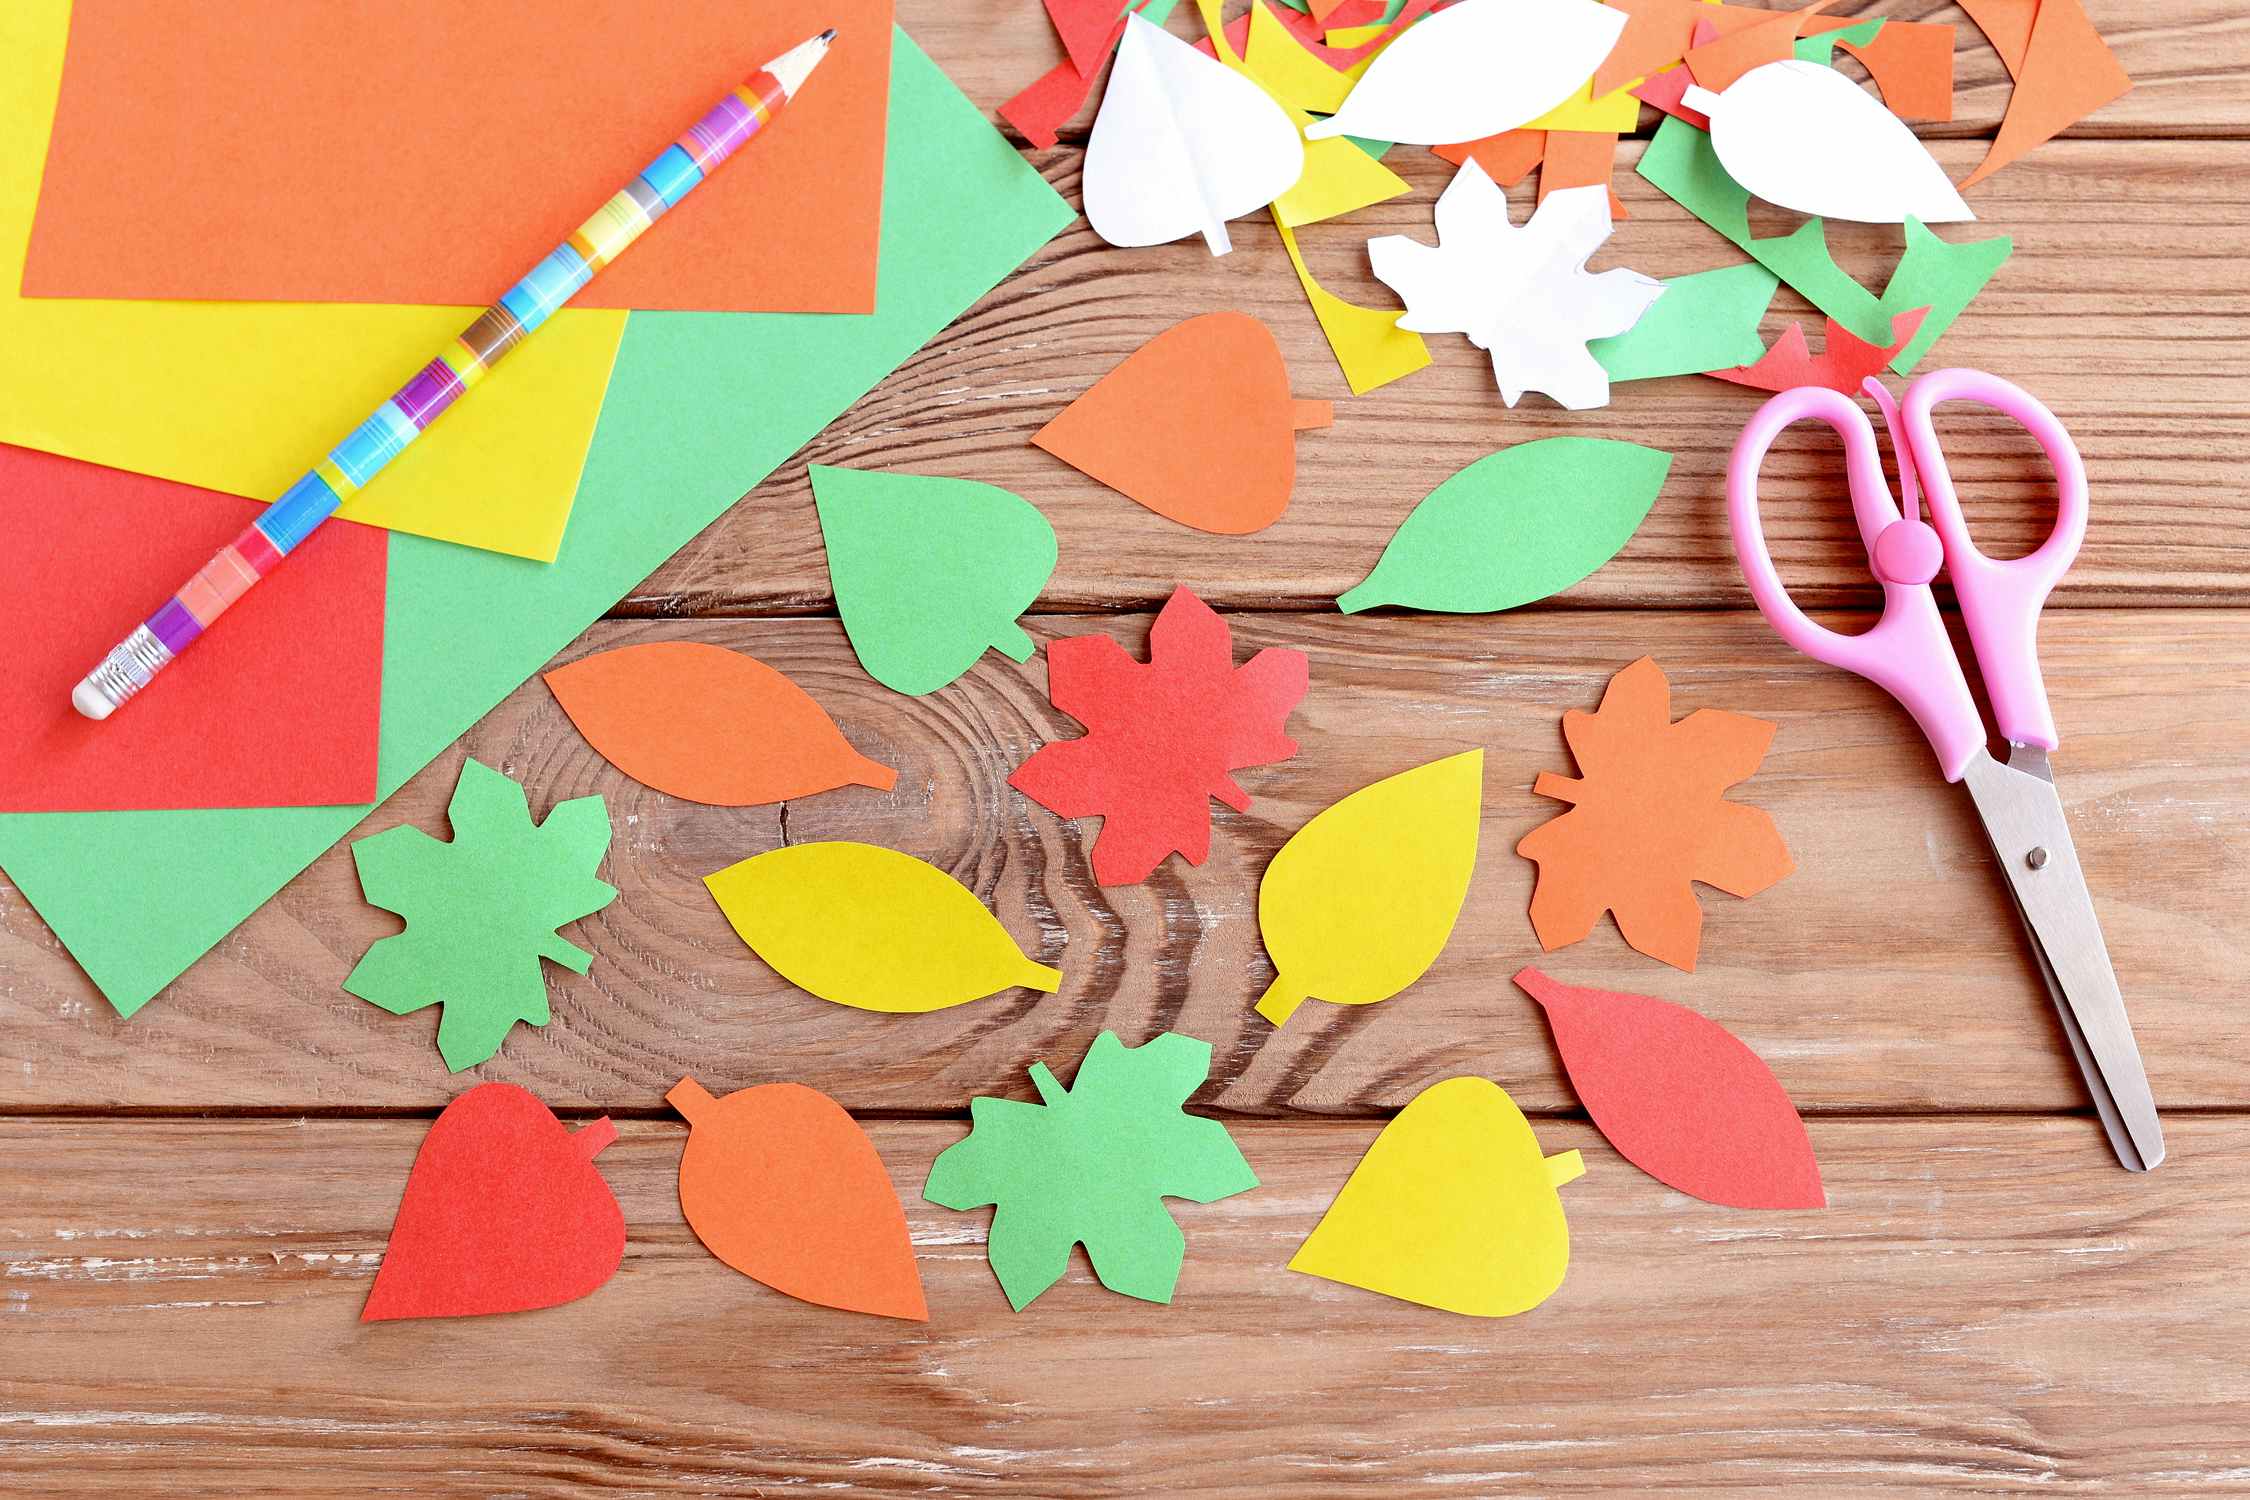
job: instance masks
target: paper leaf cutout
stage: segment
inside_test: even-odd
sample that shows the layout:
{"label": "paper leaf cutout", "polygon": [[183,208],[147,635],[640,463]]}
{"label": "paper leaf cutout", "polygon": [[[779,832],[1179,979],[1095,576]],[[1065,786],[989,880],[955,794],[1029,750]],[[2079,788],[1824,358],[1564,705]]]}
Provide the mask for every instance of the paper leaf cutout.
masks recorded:
{"label": "paper leaf cutout", "polygon": [[887,791],[896,784],[896,773],[853,750],[826,713],[785,675],[752,657],[704,642],[647,642],[595,654],[543,674],[546,683],[589,745],[625,774],[668,795],[717,806],[745,806],[779,802],[853,784]]}
{"label": "paper leaf cutout", "polygon": [[1974,185],[2131,89],[2132,81],[2098,33],[2079,0],[1962,0],[1963,8],[1992,41],[2015,82],[2003,119],[1985,159],[1962,183],[1963,188]]}
{"label": "paper leaf cutout", "polygon": [[915,1321],[927,1321],[926,1303],[903,1211],[883,1164],[866,1132],[828,1094],[786,1082],[747,1088],[716,1099],[690,1076],[675,1085],[665,1098],[691,1125],[678,1170],[681,1210],[698,1238],[726,1265],[786,1295],[819,1305]]}
{"label": "paper leaf cutout", "polygon": [[832,586],[844,628],[861,665],[882,684],[909,696],[930,693],[960,678],[990,646],[1019,662],[1030,657],[1035,644],[1015,621],[1036,599],[1059,559],[1053,528],[1034,507],[1009,491],[975,481],[815,466],[810,471]]}
{"label": "paper leaf cutout", "polygon": [[1129,18],[1086,154],[1083,178],[1084,212],[1095,232],[1112,245],[1148,247],[1200,232],[1214,256],[1231,250],[1225,222],[1263,207],[1291,188],[1304,168],[1303,140],[1285,112],[1255,84],[1138,15]]}
{"label": "paper leaf cutout", "polygon": [[1917,309],[1900,315],[1893,322],[1893,341],[1888,347],[1866,343],[1834,319],[1826,319],[1825,350],[1818,358],[1810,353],[1802,322],[1793,322],[1753,364],[1733,369],[1716,369],[1706,372],[1722,380],[1775,392],[1802,386],[1820,386],[1854,396],[1912,341],[1929,310]]}
{"label": "paper leaf cutout", "polygon": [[866,1010],[907,1014],[948,1008],[1018,986],[1052,994],[1060,986],[1060,971],[1029,959],[976,896],[947,873],[904,853],[862,843],[835,841],[789,845],[749,858],[705,877],[706,886],[741,939],[788,982],[824,1000]]}
{"label": "paper leaf cutout", "polygon": [[1431,357],[1420,335],[1400,327],[1398,314],[1350,303],[1324,289],[1309,272],[1293,232],[1276,214],[1276,223],[1282,242],[1306,296],[1354,395],[1364,395],[1429,365]]}
{"label": "paper leaf cutout", "polygon": [[1073,1245],[1084,1244],[1097,1277],[1112,1291],[1155,1303],[1170,1303],[1184,1259],[1185,1238],[1161,1200],[1168,1197],[1211,1203],[1257,1186],[1257,1178],[1219,1121],[1189,1115],[1180,1107],[1208,1075],[1211,1046],[1190,1036],[1163,1032],[1139,1048],[1127,1048],[1112,1031],[1096,1037],[1067,1091],[1042,1062],[1029,1069],[1041,1104],[981,1096],[971,1101],[972,1131],[936,1158],[923,1191],[927,1201],[958,1210],[997,1205],[987,1242],[989,1262],[1012,1306],[1019,1312],[1064,1275]]}
{"label": "paper leaf cutout", "polygon": [[1279,518],[1289,500],[1295,477],[1295,431],[1327,426],[1333,415],[1326,401],[1293,401],[1280,349],[1266,325],[1245,313],[1220,311],[1192,318],[1158,333],[1033,436],[1032,443],[1171,520],[1209,532],[1233,535],[1258,531]]}
{"label": "paper leaf cutout", "polygon": [[449,1070],[457,1071],[491,1059],[517,1021],[543,1026],[550,1018],[542,958],[584,975],[592,956],[559,936],[556,929],[605,908],[618,892],[595,876],[612,838],[604,801],[598,794],[558,803],[542,824],[533,825],[522,785],[471,758],[465,759],[447,812],[454,838],[443,842],[407,824],[353,842],[352,852],[365,899],[406,919],[406,931],[375,941],[344,981],[344,990],[397,1015],[442,1004],[437,1046]]}
{"label": "paper leaf cutout", "polygon": [[1585,579],[1618,551],[1643,521],[1670,469],[1670,453],[1605,438],[1549,438],[1518,444],[1475,461],[1442,482],[1406,517],[1368,578],[1338,598],[1338,607],[1347,614],[1387,604],[1457,613],[1498,612],[1546,597]]}
{"label": "paper leaf cutout", "polygon": [[1702,914],[1690,882],[1701,881],[1740,897],[1754,896],[1795,868],[1770,815],[1759,808],[1726,800],[1724,792],[1756,771],[1776,731],[1771,722],[1706,708],[1672,724],[1667,678],[1651,658],[1643,657],[1612,677],[1597,712],[1569,711],[1562,730],[1583,774],[1579,780],[1542,771],[1532,790],[1574,806],[1524,837],[1516,851],[1539,866],[1529,914],[1543,948],[1550,951],[1585,938],[1605,910],[1612,912],[1625,942],[1646,955],[1690,972],[1697,958]]}
{"label": "paper leaf cutout", "polygon": [[1863,222],[1896,223],[1913,217],[1929,224],[1970,220],[1975,216],[1912,130],[1855,82],[1832,68],[1792,57],[1752,69],[1719,94],[1691,87],[1682,101],[1709,116],[1711,144],[1728,174],[1755,196],[1802,213]]}
{"label": "paper leaf cutout", "polygon": [[1425,1088],[1378,1136],[1318,1225],[1289,1263],[1290,1269],[1470,1317],[1505,1317],[1537,1307],[1561,1285],[1569,1262],[1569,1231],[1557,1189],[1583,1174],[1584,1164],[1577,1150],[1544,1157],[1528,1122],[1503,1089],[1483,1078],[1456,1077]]}
{"label": "paper leaf cutout", "polygon": [[1758,329],[1779,282],[1772,272],[1752,261],[1665,280],[1659,300],[1624,334],[1588,343],[1589,352],[1602,364],[1612,383],[1713,371],[1752,362],[1765,352]]}
{"label": "paper leaf cutout", "polygon": [[1724,1028],[1683,1007],[1651,997],[1562,984],[1531,967],[1514,979],[1546,1012],[1571,1083],[1594,1123],[1622,1156],[1658,1181],[1706,1202],[1752,1209],[1819,1208],[1827,1204],[1821,1178],[1802,1119],[1779,1081],[1753,1051]]}
{"label": "paper leaf cutout", "polygon": [[1346,135],[1427,145],[1475,140],[1528,124],[1580,90],[1623,30],[1626,16],[1592,0],[1461,0],[1407,30],[1378,56],[1337,114],[1307,131],[1309,138]]}
{"label": "paper leaf cutout", "polygon": [[1309,997],[1352,1006],[1381,1002],[1416,982],[1439,956],[1457,920],[1474,867],[1481,815],[1483,751],[1476,750],[1436,760],[1358,790],[1316,815],[1277,852],[1260,882],[1259,915],[1262,938],[1278,972],[1256,1005],[1259,1015],[1278,1027]]}
{"label": "paper leaf cutout", "polygon": [[1229,628],[1185,586],[1177,588],[1149,630],[1149,662],[1136,662],[1107,635],[1056,640],[1048,645],[1050,697],[1055,706],[1088,726],[1085,737],[1043,746],[1009,777],[1009,784],[1065,819],[1101,816],[1104,820],[1091,857],[1096,880],[1105,886],[1143,881],[1172,852],[1199,866],[1209,854],[1211,797],[1246,812],[1252,799],[1233,781],[1231,772],[1286,760],[1298,749],[1282,729],[1307,689],[1307,657],[1292,648],[1268,648],[1237,669]]}
{"label": "paper leaf cutout", "polygon": [[575,1300],[602,1286],[620,1267],[627,1237],[622,1210],[593,1160],[618,1134],[606,1116],[571,1133],[536,1096],[513,1084],[481,1083],[454,1099],[434,1122],[418,1150],[376,1279],[361,1313],[361,1321],[481,1315],[544,1308]]}
{"label": "paper leaf cutout", "polygon": [[1406,236],[1386,236],[1368,242],[1373,273],[1399,295],[1408,309],[1399,326],[1419,332],[1460,332],[1489,353],[1504,400],[1511,408],[1527,390],[1541,391],[1571,410],[1605,406],[1609,399],[1608,375],[1586,347],[1587,341],[1622,334],[1659,298],[1662,283],[1622,267],[1591,275],[1585,262],[1611,233],[1606,187],[1570,188],[1551,193],[1520,229],[1509,222],[1506,197],[1473,158],[1464,163],[1435,205],[1438,246],[1428,247]]}

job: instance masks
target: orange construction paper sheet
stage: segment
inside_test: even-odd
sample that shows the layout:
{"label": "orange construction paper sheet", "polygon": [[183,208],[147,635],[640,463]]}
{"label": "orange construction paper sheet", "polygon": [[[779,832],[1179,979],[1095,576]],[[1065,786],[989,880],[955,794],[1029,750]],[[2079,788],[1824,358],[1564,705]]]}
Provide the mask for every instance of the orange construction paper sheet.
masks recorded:
{"label": "orange construction paper sheet", "polygon": [[644,309],[872,313],[874,306],[892,28],[892,0],[673,0],[658,12],[626,0],[396,0],[376,8],[272,0],[152,7],[136,0],[76,0],[58,109],[22,289],[27,296],[487,305],[508,289],[737,83],[775,55],[832,25],[840,36],[812,81],[755,144],[666,216],[662,228],[593,280],[573,306]]}
{"label": "orange construction paper sheet", "polygon": [[2079,0],[1962,0],[1963,8],[1992,41],[2016,83],[2006,113],[1985,159],[1960,185],[1966,189],[2130,90],[2131,80],[2086,15]]}

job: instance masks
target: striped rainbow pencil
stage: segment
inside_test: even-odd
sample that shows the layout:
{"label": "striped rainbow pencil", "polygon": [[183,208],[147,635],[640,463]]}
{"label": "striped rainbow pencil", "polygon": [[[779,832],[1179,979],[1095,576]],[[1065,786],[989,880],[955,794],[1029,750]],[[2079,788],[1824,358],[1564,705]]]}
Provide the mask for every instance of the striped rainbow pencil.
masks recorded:
{"label": "striped rainbow pencil", "polygon": [[350,497],[363,487],[456,400],[720,164],[758,133],[800,87],[825,55],[836,33],[831,29],[777,57],[737,86],[328,454],[103,659],[73,690],[72,704],[89,719],[102,720],[135,694]]}

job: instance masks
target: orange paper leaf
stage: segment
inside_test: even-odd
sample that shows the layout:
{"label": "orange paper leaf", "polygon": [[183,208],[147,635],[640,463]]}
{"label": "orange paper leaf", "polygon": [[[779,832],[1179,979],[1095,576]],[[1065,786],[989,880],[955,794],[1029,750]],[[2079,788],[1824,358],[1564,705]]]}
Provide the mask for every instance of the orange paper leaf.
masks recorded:
{"label": "orange paper leaf", "polygon": [[926,1322],[926,1304],[903,1212],[885,1169],[868,1136],[841,1106],[818,1090],[790,1083],[757,1086],[716,1098],[691,1078],[683,1078],[665,1098],[692,1126],[680,1164],[679,1189],[683,1213],[699,1239],[725,1264],[786,1295],[818,1305]]}
{"label": "orange paper leaf", "polygon": [[1237,311],[1193,317],[1152,338],[1032,437],[1034,444],[1162,515],[1208,533],[1241,534],[1256,531],[1276,521],[1288,503],[1295,472],[1294,431],[1327,426],[1332,417],[1329,402],[1291,400],[1286,367],[1272,334],[1259,320]]}
{"label": "orange paper leaf", "polygon": [[853,784],[889,791],[897,773],[856,752],[822,708],[780,672],[748,656],[703,642],[652,642],[605,651],[545,673],[543,678],[577,728],[598,753],[635,780],[673,796],[713,805],[740,806],[772,803]]}
{"label": "orange paper leaf", "polygon": [[1770,722],[1706,708],[1675,724],[1669,718],[1669,686],[1659,666],[1644,656],[1613,677],[1596,712],[1566,712],[1562,730],[1584,776],[1578,780],[1542,771],[1533,791],[1575,805],[1520,840],[1516,851],[1540,866],[1529,914],[1541,944],[1550,951],[1587,937],[1604,910],[1613,913],[1625,942],[1648,956],[1692,972],[1697,955],[1702,914],[1690,882],[1701,881],[1743,898],[1760,892],[1791,872],[1794,865],[1768,813],[1724,798],[1725,790],[1755,772],[1776,730]]}

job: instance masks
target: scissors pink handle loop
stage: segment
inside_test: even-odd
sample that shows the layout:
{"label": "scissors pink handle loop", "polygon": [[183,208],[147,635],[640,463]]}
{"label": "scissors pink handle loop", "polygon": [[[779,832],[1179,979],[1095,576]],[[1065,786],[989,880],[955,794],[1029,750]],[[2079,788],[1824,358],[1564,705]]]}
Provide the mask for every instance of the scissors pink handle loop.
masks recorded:
{"label": "scissors pink handle loop", "polygon": [[[2061,423],[2043,403],[2014,384],[1986,372],[1956,368],[1931,372],[1910,383],[1903,401],[1903,435],[1920,478],[1933,525],[1944,544],[1946,565],[1999,729],[2008,740],[2054,749],[2058,740],[2038,661],[2035,635],[2041,607],[2080,549],[2087,523],[2088,489],[2082,457]],[[2055,473],[2059,503],[2053,530],[2038,549],[2018,559],[1995,560],[1982,553],[1971,540],[1932,420],[1932,407],[1947,400],[1969,400],[1998,411],[2023,426],[2040,445]]]}
{"label": "scissors pink handle loop", "polygon": [[1860,635],[1845,635],[1815,624],[1793,603],[1775,570],[1762,532],[1757,491],[1759,469],[1781,430],[1805,417],[1823,421],[1842,438],[1855,520],[1871,561],[1879,538],[1902,519],[1883,474],[1874,431],[1865,414],[1848,397],[1826,388],[1801,387],[1772,396],[1749,421],[1734,448],[1728,475],[1728,514],[1738,559],[1758,610],[1790,646],[1819,661],[1856,673],[1886,690],[1908,710],[1929,740],[1948,781],[1959,781],[1972,755],[1986,744],[1984,728],[1928,585],[1883,581],[1884,607],[1875,625]]}

